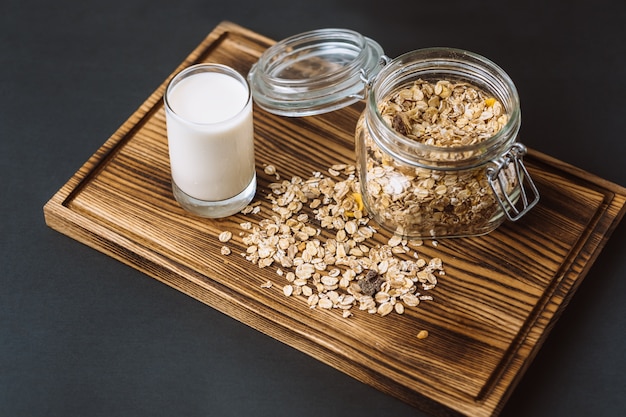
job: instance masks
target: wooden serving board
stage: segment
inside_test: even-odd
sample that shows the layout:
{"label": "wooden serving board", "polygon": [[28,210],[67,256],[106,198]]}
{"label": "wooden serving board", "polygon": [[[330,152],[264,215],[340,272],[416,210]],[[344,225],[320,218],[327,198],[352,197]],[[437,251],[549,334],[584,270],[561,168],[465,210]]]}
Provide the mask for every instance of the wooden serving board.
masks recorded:
{"label": "wooden serving board", "polygon": [[[163,99],[167,78],[149,98],[46,204],[43,210],[48,226],[119,260],[339,370],[434,415],[494,416],[498,414],[624,213],[626,190],[574,167],[531,150],[525,161],[541,193],[540,203],[518,223],[507,223],[485,237],[442,240],[437,247],[427,243],[418,250],[426,257],[441,257],[447,273],[431,293],[435,299],[403,313],[382,317],[354,309],[354,316],[346,320],[336,311],[310,309],[302,297],[285,297],[281,290],[284,282],[274,268],[260,269],[239,255],[246,250],[239,236],[241,222],[260,220],[256,215],[238,215],[222,220],[201,219],[185,213],[172,198]],[[297,175],[305,178],[336,163],[354,163],[353,132],[363,104],[321,116],[285,119],[255,108],[255,139],[258,180],[257,201],[262,201],[262,213],[270,213],[268,184],[275,179],[263,173],[264,164],[274,164],[284,179]],[[199,62],[216,62],[228,65],[245,74],[273,41],[227,21],[216,27],[175,71]],[[229,244],[234,253],[227,257],[220,254],[219,232],[230,229],[236,237]],[[429,330],[429,338],[417,339],[418,330]],[[276,284],[270,289],[260,287],[269,280]],[[383,232],[378,238],[382,244],[390,237]]]}

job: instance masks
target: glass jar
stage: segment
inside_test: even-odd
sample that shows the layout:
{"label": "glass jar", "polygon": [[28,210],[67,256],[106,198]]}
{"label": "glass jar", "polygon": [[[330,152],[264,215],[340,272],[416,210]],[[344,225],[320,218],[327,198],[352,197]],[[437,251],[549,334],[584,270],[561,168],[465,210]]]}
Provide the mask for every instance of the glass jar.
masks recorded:
{"label": "glass jar", "polygon": [[[494,230],[507,218],[517,221],[538,201],[538,193],[521,160],[527,149],[516,141],[521,121],[519,98],[514,84],[502,69],[484,57],[465,51],[446,48],[430,48],[410,52],[390,61],[368,85],[365,109],[357,124],[356,133],[357,166],[364,204],[368,212],[380,225],[399,235],[411,238],[438,238],[482,235]],[[415,122],[415,127],[392,127],[395,122],[389,107],[406,119],[405,107],[414,106],[413,114],[421,112],[424,123]],[[490,136],[484,125],[489,118],[494,120],[496,133]],[[441,145],[431,137],[445,135],[450,145]],[[417,140],[408,134],[429,138]],[[468,103],[468,95],[478,104]],[[447,103],[448,114],[441,109]],[[473,129],[482,129],[476,135]]]}
{"label": "glass jar", "polygon": [[[310,116],[332,111],[364,99],[367,105],[356,126],[356,162],[363,199],[368,213],[382,226],[399,235],[412,238],[436,238],[480,235],[492,231],[507,218],[514,221],[521,217],[537,203],[539,195],[522,161],[526,148],[516,140],[521,118],[518,94],[512,81],[502,69],[487,59],[469,52],[447,48],[423,49],[408,53],[392,60],[385,56],[379,44],[353,31],[342,29],[322,29],[291,36],[267,49],[249,72],[248,77],[255,103],[263,109],[277,115],[293,117]],[[414,84],[418,79],[435,84],[439,81],[470,84],[494,100],[507,118],[497,132],[476,143],[464,143],[459,146],[445,146],[417,141],[396,130],[378,107],[391,95]]]}

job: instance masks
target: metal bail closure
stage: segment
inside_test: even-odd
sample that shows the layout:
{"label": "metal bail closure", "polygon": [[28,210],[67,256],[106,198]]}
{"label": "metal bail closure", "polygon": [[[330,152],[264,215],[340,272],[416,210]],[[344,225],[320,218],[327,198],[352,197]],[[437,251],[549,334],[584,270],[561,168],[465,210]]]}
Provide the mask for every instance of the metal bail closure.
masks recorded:
{"label": "metal bail closure", "polygon": [[383,54],[379,60],[379,67],[376,72],[372,75],[368,69],[362,68],[360,70],[360,79],[365,87],[362,92],[359,96],[360,99],[364,99],[367,95],[374,81],[375,77],[380,69],[381,68],[387,65],[391,62],[391,58]]}
{"label": "metal bail closure", "polygon": [[[525,146],[519,143],[514,143],[503,156],[496,161],[496,166],[487,169],[487,177],[491,188],[498,202],[509,220],[516,221],[526,214],[530,209],[536,205],[539,200],[539,193],[526,168],[522,160],[527,151]],[[506,191],[512,188],[509,192]]]}

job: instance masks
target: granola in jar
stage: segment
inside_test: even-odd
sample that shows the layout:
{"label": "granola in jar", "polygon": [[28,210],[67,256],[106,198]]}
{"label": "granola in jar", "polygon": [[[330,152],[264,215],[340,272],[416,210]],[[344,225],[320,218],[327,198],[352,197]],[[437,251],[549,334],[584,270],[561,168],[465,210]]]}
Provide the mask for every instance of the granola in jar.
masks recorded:
{"label": "granola in jar", "polygon": [[358,122],[356,130],[358,167],[364,203],[368,212],[379,224],[401,236],[427,238],[471,236],[489,233],[509,217],[508,208],[516,209],[517,200],[524,200],[522,214],[527,210],[527,199],[521,199],[525,170],[520,160],[523,153],[511,155],[520,123],[519,99],[508,77],[498,84],[497,79],[504,77],[492,67],[494,81],[476,69],[487,64],[475,55],[453,50],[434,49],[413,52],[395,60],[378,75],[369,92],[367,106]]}

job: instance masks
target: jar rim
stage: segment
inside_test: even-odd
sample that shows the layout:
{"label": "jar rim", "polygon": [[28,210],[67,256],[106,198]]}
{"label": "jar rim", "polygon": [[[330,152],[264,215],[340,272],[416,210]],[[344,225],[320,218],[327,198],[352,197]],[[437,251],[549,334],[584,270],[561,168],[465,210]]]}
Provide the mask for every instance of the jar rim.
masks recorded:
{"label": "jar rim", "polygon": [[[482,149],[479,165],[501,155],[497,152],[504,145],[508,143],[507,139],[515,139],[521,124],[521,112],[518,92],[512,80],[504,70],[492,61],[478,54],[464,50],[446,47],[433,47],[415,50],[401,55],[394,59],[380,71],[370,87],[367,96],[367,106],[370,113],[383,128],[385,133],[391,141],[426,154],[433,153],[474,153]],[[387,82],[400,70],[405,77],[416,72],[428,70],[434,73],[448,73],[445,69],[447,64],[455,69],[454,74],[460,78],[469,81],[471,77],[466,78],[461,75],[468,75],[459,70],[461,65],[471,65],[473,70],[479,70],[482,76],[489,76],[491,82],[495,81],[507,90],[509,97],[507,111],[509,117],[506,123],[496,134],[475,144],[454,146],[440,146],[428,144],[414,140],[399,133],[386,124],[378,107],[378,100],[384,98],[377,95],[378,87]],[[394,91],[386,91],[387,95]]]}

